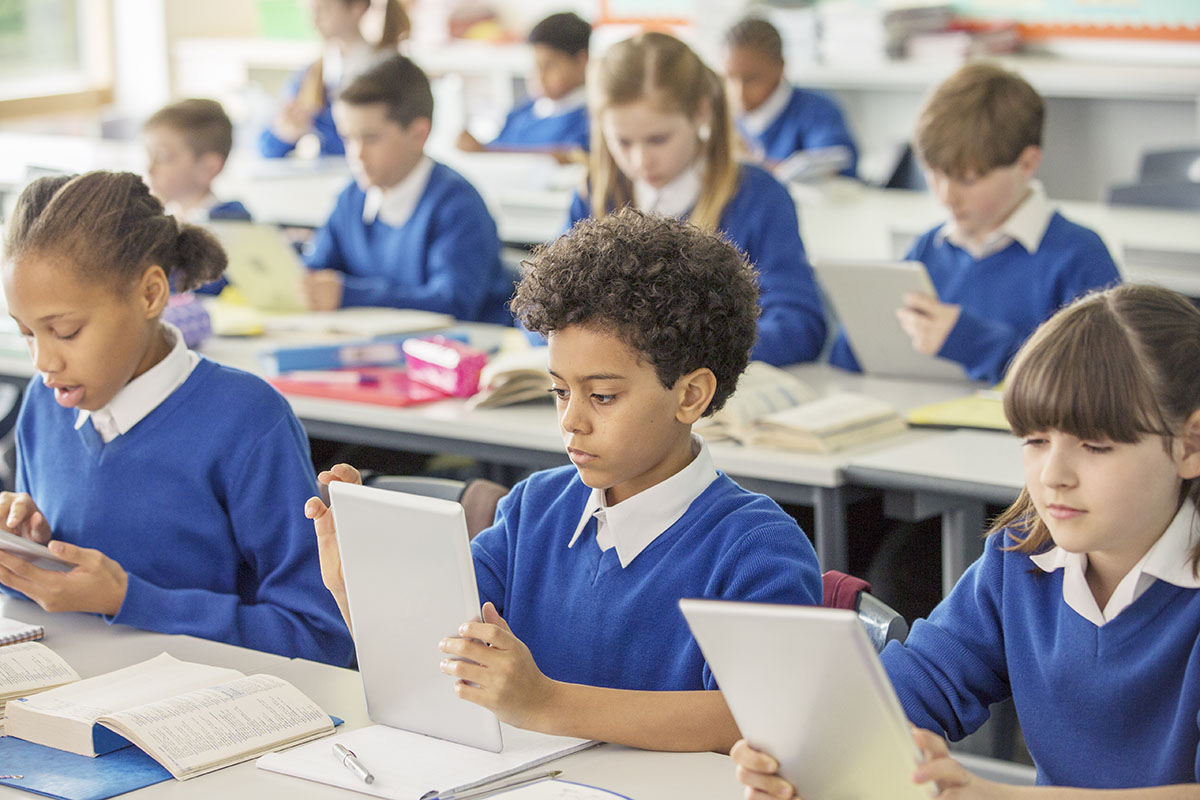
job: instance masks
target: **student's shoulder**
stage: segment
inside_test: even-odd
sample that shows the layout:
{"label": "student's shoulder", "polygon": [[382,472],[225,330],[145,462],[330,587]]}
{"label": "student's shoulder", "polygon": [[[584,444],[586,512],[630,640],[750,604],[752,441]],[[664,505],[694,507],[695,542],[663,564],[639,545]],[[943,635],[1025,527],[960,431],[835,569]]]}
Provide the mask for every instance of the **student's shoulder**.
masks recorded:
{"label": "student's shoulder", "polygon": [[208,215],[210,220],[214,221],[221,220],[250,221],[252,218],[249,211],[242,202],[235,200],[218,203],[211,208]]}
{"label": "student's shoulder", "polygon": [[746,489],[721,471],[718,476],[693,503],[692,509],[713,536],[726,537],[729,541],[790,536],[804,537],[803,533],[796,521],[768,496]]}
{"label": "student's shoulder", "polygon": [[794,207],[791,196],[786,187],[767,170],[756,164],[742,162],[738,164],[739,172],[738,187],[734,197],[734,201],[746,201],[758,203],[767,201],[778,204],[785,203]]}
{"label": "student's shoulder", "polygon": [[425,191],[425,196],[436,197],[444,200],[455,199],[466,199],[482,203],[482,198],[475,186],[463,175],[451,167],[439,161],[434,161]]}
{"label": "student's shoulder", "polygon": [[1052,213],[1043,241],[1046,245],[1058,248],[1093,251],[1099,249],[1107,251],[1103,241],[1097,232],[1086,226],[1067,218],[1057,210]]}
{"label": "student's shoulder", "polygon": [[507,115],[507,119],[518,119],[532,116],[536,98],[528,97],[514,105]]}
{"label": "student's shoulder", "polygon": [[523,503],[531,503],[535,506],[548,505],[559,498],[578,495],[582,498],[587,496],[591,491],[580,479],[576,468],[570,464],[564,466],[537,471],[514,486],[512,492],[513,497]]}
{"label": "student's shoulder", "polygon": [[833,98],[821,91],[793,86],[792,94],[788,106],[789,110],[793,111],[801,109],[839,110]]}
{"label": "student's shoulder", "polygon": [[289,418],[293,416],[290,406],[280,393],[262,378],[247,371],[219,363],[202,356],[187,384],[195,381],[194,391],[197,395],[196,400],[205,405],[211,404],[217,408],[221,417],[247,424],[270,426],[282,418]]}

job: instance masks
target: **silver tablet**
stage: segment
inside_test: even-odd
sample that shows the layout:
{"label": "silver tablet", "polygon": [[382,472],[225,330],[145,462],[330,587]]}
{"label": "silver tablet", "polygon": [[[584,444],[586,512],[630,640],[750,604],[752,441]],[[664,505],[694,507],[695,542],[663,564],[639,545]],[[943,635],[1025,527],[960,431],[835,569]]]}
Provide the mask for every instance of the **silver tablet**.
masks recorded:
{"label": "silver tablet", "polygon": [[307,310],[300,285],[307,270],[296,251],[276,227],[249,222],[224,220],[211,222],[207,225],[222,244],[228,258],[226,276],[252,306],[263,311],[298,312]]}
{"label": "silver tablet", "polygon": [[442,638],[455,635],[462,622],[480,617],[480,605],[463,509],[458,503],[334,481],[329,487],[358,659],[370,719],[378,723],[497,752],[503,749],[499,722],[489,710],[459,698],[453,691],[454,678],[439,671],[443,656],[437,645]]}
{"label": "silver tablet", "polygon": [[61,572],[70,571],[75,565],[53,554],[45,545],[6,531],[0,531],[0,550],[16,555],[43,569]]}
{"label": "silver tablet", "polygon": [[903,305],[903,296],[909,292],[919,292],[938,297],[923,264],[915,261],[882,261],[825,259],[813,262],[813,268],[846,333],[847,338],[864,373],[886,376],[941,380],[968,381],[964,368],[956,362],[920,353],[913,349],[910,337],[900,326],[894,312]]}
{"label": "silver tablet", "polygon": [[795,786],[799,798],[888,798],[898,800],[926,800],[933,795],[932,785],[913,785],[910,776],[919,762],[919,752],[911,737],[908,723],[879,660],[854,611],[810,607],[684,599],[679,604],[744,737],[753,747],[769,752],[779,760],[781,774]]}

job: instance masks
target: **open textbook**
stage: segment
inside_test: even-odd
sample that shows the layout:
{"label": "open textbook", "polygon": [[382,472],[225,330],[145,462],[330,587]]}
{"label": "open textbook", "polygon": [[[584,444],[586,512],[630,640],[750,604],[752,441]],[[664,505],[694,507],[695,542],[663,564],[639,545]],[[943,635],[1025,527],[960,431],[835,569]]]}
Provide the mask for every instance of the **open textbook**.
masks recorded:
{"label": "open textbook", "polygon": [[153,758],[180,780],[259,756],[265,752],[325,735],[333,730],[332,719],[290,683],[271,675],[246,676],[234,670],[180,661],[165,653],[148,661],[11,702],[7,709],[7,732],[10,736],[85,756],[97,756],[134,744]]}
{"label": "open textbook", "polygon": [[501,353],[491,359],[481,370],[479,384],[480,390],[468,400],[468,408],[503,406],[536,399],[548,398],[552,384],[548,369],[548,347],[530,347]]}
{"label": "open textbook", "polygon": [[[57,653],[37,642],[28,641],[0,648],[0,715],[10,701],[79,680],[79,676]],[[4,727],[0,722],[0,733]]]}

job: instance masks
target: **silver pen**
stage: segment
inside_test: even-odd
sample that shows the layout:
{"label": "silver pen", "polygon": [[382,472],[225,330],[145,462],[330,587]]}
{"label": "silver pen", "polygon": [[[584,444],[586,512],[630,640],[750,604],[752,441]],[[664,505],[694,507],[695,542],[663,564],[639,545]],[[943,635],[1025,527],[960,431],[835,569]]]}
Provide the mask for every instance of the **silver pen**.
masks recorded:
{"label": "silver pen", "polygon": [[343,745],[336,742],[332,745],[334,754],[348,770],[365,783],[370,785],[374,780],[374,776],[358,758],[355,753],[347,748]]}
{"label": "silver pen", "polygon": [[423,796],[421,800],[471,800],[502,791],[549,779],[553,779],[562,774],[560,770],[522,775],[505,780],[489,783],[457,793],[451,791],[443,792],[430,792]]}

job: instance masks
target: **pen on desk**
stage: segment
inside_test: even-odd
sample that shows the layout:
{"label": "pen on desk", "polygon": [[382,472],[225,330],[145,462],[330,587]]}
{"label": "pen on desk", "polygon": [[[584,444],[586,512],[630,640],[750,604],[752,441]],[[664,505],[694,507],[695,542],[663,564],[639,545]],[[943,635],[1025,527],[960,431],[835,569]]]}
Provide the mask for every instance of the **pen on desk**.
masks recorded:
{"label": "pen on desk", "polygon": [[281,376],[290,380],[338,386],[375,385],[379,383],[378,377],[355,370],[296,370],[285,373]]}
{"label": "pen on desk", "polygon": [[430,793],[424,796],[421,800],[472,800],[504,790],[515,788],[545,780],[555,778],[562,774],[560,770],[517,776],[509,779],[472,788],[459,793],[449,792]]}
{"label": "pen on desk", "polygon": [[370,785],[374,780],[374,776],[357,757],[354,752],[339,743],[333,743],[333,750],[334,754],[348,770],[365,783]]}

